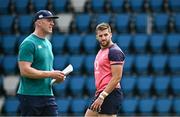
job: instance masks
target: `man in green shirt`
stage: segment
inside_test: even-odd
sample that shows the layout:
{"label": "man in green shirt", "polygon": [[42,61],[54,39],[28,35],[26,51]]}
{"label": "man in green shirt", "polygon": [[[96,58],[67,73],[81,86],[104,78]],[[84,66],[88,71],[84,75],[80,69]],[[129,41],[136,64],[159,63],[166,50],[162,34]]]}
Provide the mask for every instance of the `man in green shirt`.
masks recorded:
{"label": "man in green shirt", "polygon": [[54,25],[54,19],[59,18],[53,15],[50,11],[46,10],[41,10],[35,14],[34,21],[35,28],[34,32],[24,39],[19,48],[18,61],[21,77],[20,83],[17,94],[20,101],[20,107],[21,115],[24,116],[39,116],[43,115],[48,116],[58,116],[57,105],[52,91],[51,80],[56,78],[56,82],[60,82],[64,81],[64,75],[61,71],[57,70],[53,70],[53,62],[54,56],[53,56],[51,43],[49,41],[46,37],[47,35],[52,33],[52,29]]}

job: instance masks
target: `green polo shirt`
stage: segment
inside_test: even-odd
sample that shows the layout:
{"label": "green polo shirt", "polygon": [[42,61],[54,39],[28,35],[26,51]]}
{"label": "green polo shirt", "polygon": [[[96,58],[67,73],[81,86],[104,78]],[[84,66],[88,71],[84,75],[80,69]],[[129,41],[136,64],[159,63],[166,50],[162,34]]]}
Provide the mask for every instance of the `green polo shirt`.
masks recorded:
{"label": "green polo shirt", "polygon": [[[52,46],[48,39],[44,39],[40,38],[33,34],[31,34],[22,42],[19,48],[18,59],[18,61],[22,61],[31,62],[32,64],[31,66],[36,69],[39,70],[49,71],[53,70],[53,61],[54,57],[52,51]],[[37,95],[52,96],[53,94],[52,88],[50,84],[51,80],[51,78],[34,79],[26,77],[21,76],[21,78],[19,88],[17,93],[19,94],[30,95]]]}

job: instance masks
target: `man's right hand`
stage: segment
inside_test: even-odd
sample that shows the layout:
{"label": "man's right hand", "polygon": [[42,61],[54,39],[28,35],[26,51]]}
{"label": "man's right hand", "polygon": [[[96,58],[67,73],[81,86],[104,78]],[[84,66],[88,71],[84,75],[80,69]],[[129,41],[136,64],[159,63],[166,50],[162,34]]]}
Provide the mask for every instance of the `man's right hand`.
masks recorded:
{"label": "man's right hand", "polygon": [[53,72],[52,70],[50,74],[52,75],[50,77],[59,81],[63,80],[61,81],[63,81],[65,76],[63,72],[58,70],[54,70]]}

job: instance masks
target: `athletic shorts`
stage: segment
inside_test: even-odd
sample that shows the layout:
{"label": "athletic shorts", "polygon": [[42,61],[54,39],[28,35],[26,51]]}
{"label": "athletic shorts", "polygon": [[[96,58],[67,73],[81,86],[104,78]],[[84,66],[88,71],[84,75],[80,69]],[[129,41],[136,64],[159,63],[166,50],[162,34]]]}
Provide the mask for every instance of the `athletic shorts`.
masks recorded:
{"label": "athletic shorts", "polygon": [[20,110],[21,116],[58,116],[58,109],[57,105],[55,101],[55,97],[53,96],[37,96],[21,95],[19,94],[17,95],[20,102],[19,108]]}
{"label": "athletic shorts", "polygon": [[[97,113],[102,114],[107,114],[111,115],[114,114],[118,114],[119,111],[122,103],[123,98],[123,94],[121,90],[122,89],[117,88],[113,90],[104,100],[103,104],[101,106],[101,111]],[[91,106],[98,97],[99,96],[101,92],[96,96],[94,97],[89,107],[89,110]]]}

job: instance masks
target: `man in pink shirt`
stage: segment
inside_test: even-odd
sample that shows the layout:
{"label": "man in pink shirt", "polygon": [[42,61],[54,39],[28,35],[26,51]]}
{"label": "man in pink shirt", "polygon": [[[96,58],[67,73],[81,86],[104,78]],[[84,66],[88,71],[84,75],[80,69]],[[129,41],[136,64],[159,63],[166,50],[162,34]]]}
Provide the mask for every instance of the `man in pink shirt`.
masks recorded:
{"label": "man in pink shirt", "polygon": [[123,98],[120,85],[120,81],[122,76],[124,61],[125,57],[123,52],[122,51],[117,45],[112,42],[112,34],[110,25],[106,23],[100,23],[96,28],[96,37],[100,44],[101,48],[96,56],[96,58],[94,64],[94,72],[95,78],[96,92],[95,96],[92,102],[87,110],[85,114],[86,117],[95,116],[117,116],[122,99]]}

